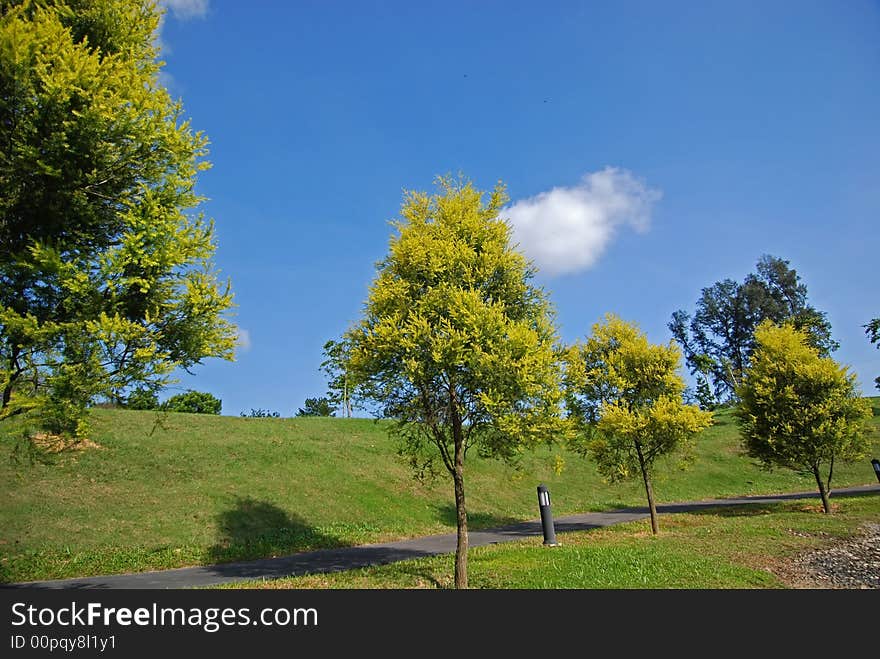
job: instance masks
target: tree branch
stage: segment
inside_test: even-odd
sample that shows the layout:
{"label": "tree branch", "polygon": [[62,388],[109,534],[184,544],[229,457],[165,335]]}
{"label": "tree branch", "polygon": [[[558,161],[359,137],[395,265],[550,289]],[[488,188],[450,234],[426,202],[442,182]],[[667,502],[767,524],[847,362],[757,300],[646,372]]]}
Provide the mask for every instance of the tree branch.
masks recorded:
{"label": "tree branch", "polygon": [[439,426],[434,408],[431,404],[426,385],[420,382],[417,386],[425,415],[430,429],[434,436],[434,443],[437,447],[445,466],[454,475],[454,462],[445,444],[445,436]]}

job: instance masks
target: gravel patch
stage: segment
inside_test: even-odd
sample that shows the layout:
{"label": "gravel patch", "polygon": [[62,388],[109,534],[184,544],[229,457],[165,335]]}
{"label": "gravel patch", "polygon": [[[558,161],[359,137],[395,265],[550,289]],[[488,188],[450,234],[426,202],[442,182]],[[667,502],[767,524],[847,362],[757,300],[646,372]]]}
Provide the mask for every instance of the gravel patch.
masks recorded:
{"label": "gravel patch", "polygon": [[819,588],[872,589],[880,589],[880,523],[870,523],[862,526],[863,532],[853,538],[836,543],[832,546],[813,550],[797,557],[791,566],[800,578],[795,580],[809,587]]}

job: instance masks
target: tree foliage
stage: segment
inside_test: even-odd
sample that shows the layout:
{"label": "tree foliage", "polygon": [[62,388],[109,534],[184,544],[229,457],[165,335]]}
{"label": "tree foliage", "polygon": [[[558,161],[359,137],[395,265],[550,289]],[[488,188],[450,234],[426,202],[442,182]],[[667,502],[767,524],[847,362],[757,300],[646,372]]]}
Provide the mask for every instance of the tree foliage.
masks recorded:
{"label": "tree foliage", "polygon": [[332,407],[341,411],[342,417],[351,418],[355,403],[352,399],[347,373],[344,367],[348,346],[343,338],[342,340],[328,340],[323,347],[324,359],[319,367],[328,378],[328,393],[326,397]]}
{"label": "tree foliage", "polygon": [[158,396],[154,391],[148,388],[137,388],[128,395],[125,405],[126,409],[139,410],[157,410],[160,406]]}
{"label": "tree foliage", "polygon": [[462,178],[440,177],[437,193],[407,192],[387,254],[370,289],[363,319],[335,343],[339,371],[355,399],[380,406],[378,414],[395,420],[402,450],[418,473],[430,472],[438,458],[453,480],[458,526],[455,579],[456,587],[467,587],[467,521],[464,479],[464,459],[474,448],[480,455],[515,460],[524,445],[551,438],[565,426],[560,414],[561,395],[553,313],[542,291],[530,282],[535,272],[525,258],[511,246],[511,228],[498,215],[508,197],[500,183],[487,195]]}
{"label": "tree foliage", "polygon": [[49,0],[45,2],[3,2],[0,23],[0,343],[0,386],[3,417],[33,409],[46,425],[59,432],[81,433],[87,404],[100,396],[122,402],[126,391],[141,385],[155,390],[168,383],[173,369],[192,367],[208,357],[232,358],[236,330],[224,315],[232,303],[228,285],[220,284],[211,262],[215,248],[212,222],[188,213],[202,201],[194,190],[196,174],[206,168],[206,138],[183,119],[182,108],[160,84],[155,32],[160,18],[155,4],[137,0]]}
{"label": "tree foliage", "polygon": [[160,408],[165,411],[176,412],[219,415],[222,407],[222,401],[211,394],[207,392],[189,391],[173,396],[161,404]]}
{"label": "tree foliage", "polygon": [[659,532],[652,483],[652,474],[657,457],[679,450],[687,451],[694,435],[711,424],[711,414],[683,403],[684,381],[678,373],[681,355],[674,341],[665,346],[651,344],[639,328],[609,313],[603,323],[595,324],[586,342],[573,345],[567,350],[565,382],[566,388],[566,405],[580,431],[574,447],[594,459],[601,474],[612,482],[641,476],[645,487],[654,534]]}
{"label": "tree foliage", "polygon": [[[866,333],[871,343],[876,344],[877,348],[880,349],[880,318],[874,318],[865,326]],[[878,389],[880,389],[880,375],[875,380],[875,384]]]}
{"label": "tree foliage", "polygon": [[300,417],[307,416],[314,416],[331,417],[335,416],[335,407],[329,397],[325,397],[306,398],[303,407],[299,408],[296,415]]}
{"label": "tree foliage", "polygon": [[[807,335],[789,326],[777,326],[766,320],[755,331],[756,348],[751,363],[737,391],[739,401],[736,413],[740,422],[744,446],[750,456],[755,458],[766,468],[783,467],[814,476],[822,499],[825,512],[830,512],[829,497],[835,461],[860,459],[869,446],[863,420],[871,416],[870,405],[859,395],[855,375],[828,357],[822,357],[810,343]],[[827,476],[823,479],[823,471],[827,465]]]}
{"label": "tree foliage", "polygon": [[683,349],[688,367],[695,376],[711,378],[716,399],[722,400],[730,398],[749,363],[754,347],[754,330],[761,321],[768,320],[778,324],[786,322],[807,333],[811,344],[827,356],[839,346],[831,337],[831,327],[824,312],[818,311],[807,303],[807,289],[794,269],[789,267],[790,262],[765,254],[759,259],[755,273],[748,274],[742,283],[727,279],[703,289],[693,317],[682,310],[674,312],[668,326],[674,337]]}
{"label": "tree foliage", "polygon": [[876,318],[871,320],[868,324],[864,326],[870,342],[876,344],[879,350],[880,348],[880,318]]}

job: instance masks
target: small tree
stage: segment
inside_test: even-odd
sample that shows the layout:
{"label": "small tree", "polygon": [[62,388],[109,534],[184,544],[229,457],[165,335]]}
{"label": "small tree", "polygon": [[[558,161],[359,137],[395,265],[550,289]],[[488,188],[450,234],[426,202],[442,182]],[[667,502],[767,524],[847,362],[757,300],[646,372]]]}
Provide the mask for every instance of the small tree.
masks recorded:
{"label": "small tree", "polygon": [[331,417],[335,416],[335,410],[330,398],[326,397],[306,398],[303,407],[298,409],[296,416],[300,417],[307,416],[314,416]]}
{"label": "small tree", "polygon": [[687,450],[693,436],[711,424],[711,413],[683,403],[684,381],[677,371],[680,365],[680,352],[673,341],[666,345],[652,345],[636,326],[609,314],[604,323],[595,324],[586,344],[576,344],[568,349],[566,363],[566,405],[581,431],[574,445],[575,449],[594,458],[601,474],[612,482],[628,479],[641,475],[646,492],[653,534],[659,531],[652,482],[652,475],[656,458],[679,449]]}
{"label": "small tree", "polygon": [[178,412],[219,415],[221,411],[222,401],[211,394],[206,392],[188,391],[187,392],[173,396],[166,401],[161,405],[161,409],[174,412]]}
{"label": "small tree", "polygon": [[353,403],[347,374],[342,366],[345,361],[345,357],[348,347],[344,341],[328,340],[323,347],[323,353],[325,358],[319,366],[329,379],[327,399],[333,407],[340,409],[342,417],[352,418],[353,408]]}
{"label": "small tree", "polygon": [[698,404],[699,408],[705,411],[713,411],[717,406],[717,401],[706,377],[702,375],[697,375],[697,386],[695,392],[695,398]]}
{"label": "small tree", "polygon": [[[857,391],[856,376],[830,358],[821,356],[809,343],[806,335],[789,326],[777,326],[765,320],[755,332],[756,349],[750,367],[737,391],[739,399],[736,414],[740,422],[744,446],[750,456],[757,459],[766,468],[785,467],[800,473],[813,475],[817,484],[825,513],[831,513],[829,501],[834,464],[840,460],[850,461],[862,458],[869,446],[863,420],[871,416],[870,406]],[[827,464],[827,478],[822,478]]]}
{"label": "small tree", "polygon": [[718,407],[718,400],[711,388],[709,380],[711,375],[712,365],[712,360],[705,355],[697,355],[694,360],[697,383],[695,397],[701,410],[712,411]]}
{"label": "small tree", "polygon": [[371,288],[363,319],[346,333],[342,341],[334,343],[337,363],[344,377],[334,379],[338,386],[345,381],[353,397],[380,405],[380,415],[394,419],[402,441],[401,450],[420,473],[439,457],[453,481],[457,526],[455,587],[467,588],[467,520],[464,464],[468,452],[475,448],[481,456],[515,459],[524,444],[549,438],[566,426],[560,415],[561,396],[552,311],[541,290],[530,283],[534,271],[523,255],[511,246],[511,229],[498,215],[507,198],[500,182],[487,198],[467,181],[445,177],[438,179],[438,194],[408,193],[401,210],[402,220],[394,223],[399,235],[392,237],[388,256],[378,265],[378,275]]}

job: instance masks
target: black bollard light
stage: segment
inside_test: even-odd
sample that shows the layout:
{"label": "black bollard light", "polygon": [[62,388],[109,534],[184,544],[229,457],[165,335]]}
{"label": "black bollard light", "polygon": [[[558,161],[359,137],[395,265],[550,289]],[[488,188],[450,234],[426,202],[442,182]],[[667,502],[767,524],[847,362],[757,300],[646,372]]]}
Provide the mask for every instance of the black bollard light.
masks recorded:
{"label": "black bollard light", "polygon": [[880,460],[874,458],[871,462],[876,475],[879,483],[880,481]]}
{"label": "black bollard light", "polygon": [[557,546],[555,531],[552,515],[549,490],[542,484],[537,487],[538,498],[544,539],[543,544],[549,546]]}

